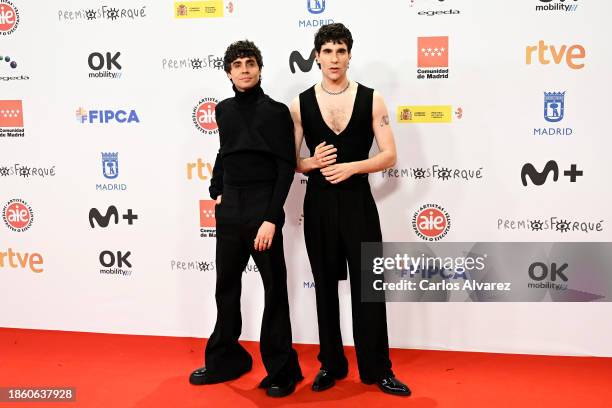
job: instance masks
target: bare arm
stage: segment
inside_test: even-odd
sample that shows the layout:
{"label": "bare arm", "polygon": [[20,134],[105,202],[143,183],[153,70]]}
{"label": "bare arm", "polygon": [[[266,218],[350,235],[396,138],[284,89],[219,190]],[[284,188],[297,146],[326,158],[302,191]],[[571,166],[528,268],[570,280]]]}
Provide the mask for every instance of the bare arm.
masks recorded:
{"label": "bare arm", "polygon": [[341,182],[354,174],[359,174],[372,173],[380,171],[395,165],[397,154],[392,130],[390,126],[390,121],[388,111],[383,98],[377,91],[374,91],[373,99],[372,118],[372,123],[374,134],[379,150],[377,154],[367,159],[359,161],[332,165],[321,171],[328,181],[335,183]]}
{"label": "bare arm", "polygon": [[336,153],[337,149],[332,145],[326,145],[325,142],[318,145],[315,150],[315,155],[312,157],[301,157],[300,154],[304,134],[301,119],[299,97],[296,97],[292,102],[290,108],[291,115],[294,125],[294,129],[296,156],[296,171],[300,173],[306,173],[312,170],[324,167],[334,163],[337,157]]}

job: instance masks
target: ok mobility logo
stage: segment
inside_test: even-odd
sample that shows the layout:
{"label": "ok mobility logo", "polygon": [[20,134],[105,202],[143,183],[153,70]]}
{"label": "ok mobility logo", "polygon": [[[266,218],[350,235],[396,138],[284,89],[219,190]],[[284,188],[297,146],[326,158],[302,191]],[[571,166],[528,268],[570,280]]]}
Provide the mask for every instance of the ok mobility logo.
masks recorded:
{"label": "ok mobility logo", "polygon": [[299,51],[296,50],[292,51],[289,57],[289,66],[292,73],[295,74],[296,72],[295,66],[297,65],[301,72],[309,72],[312,68],[315,60],[316,54],[316,50],[313,48],[307,60],[301,55]]}

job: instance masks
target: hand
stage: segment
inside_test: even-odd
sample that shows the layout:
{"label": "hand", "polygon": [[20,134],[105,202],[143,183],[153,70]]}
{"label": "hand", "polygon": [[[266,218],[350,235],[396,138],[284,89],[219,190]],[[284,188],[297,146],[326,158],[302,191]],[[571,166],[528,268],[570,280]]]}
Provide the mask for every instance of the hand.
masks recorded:
{"label": "hand", "polygon": [[258,230],[257,235],[254,241],[254,249],[258,251],[266,250],[270,248],[272,244],[272,240],[275,233],[275,224],[267,221],[264,221]]}
{"label": "hand", "polygon": [[315,168],[323,168],[332,164],[335,163],[337,156],[337,149],[332,145],[326,145],[326,142],[322,142],[322,143],[316,146],[314,154],[312,157]]}
{"label": "hand", "polygon": [[356,169],[353,163],[350,162],[346,163],[341,163],[332,165],[324,168],[320,171],[329,183],[335,184],[343,181],[347,179],[356,173]]}
{"label": "hand", "polygon": [[222,195],[218,195],[216,199],[216,204],[219,205],[221,204],[222,200]]}

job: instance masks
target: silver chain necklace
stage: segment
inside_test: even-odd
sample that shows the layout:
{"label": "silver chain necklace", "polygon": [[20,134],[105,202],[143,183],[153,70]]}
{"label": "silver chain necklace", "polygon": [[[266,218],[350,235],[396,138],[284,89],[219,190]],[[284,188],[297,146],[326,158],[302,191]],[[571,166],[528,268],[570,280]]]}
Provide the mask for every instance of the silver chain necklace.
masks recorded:
{"label": "silver chain necklace", "polygon": [[328,90],[324,87],[322,82],[320,83],[321,87],[324,92],[330,95],[339,95],[343,93],[348,89],[350,85],[350,81],[349,80],[345,88],[340,91],[336,92],[333,92]]}

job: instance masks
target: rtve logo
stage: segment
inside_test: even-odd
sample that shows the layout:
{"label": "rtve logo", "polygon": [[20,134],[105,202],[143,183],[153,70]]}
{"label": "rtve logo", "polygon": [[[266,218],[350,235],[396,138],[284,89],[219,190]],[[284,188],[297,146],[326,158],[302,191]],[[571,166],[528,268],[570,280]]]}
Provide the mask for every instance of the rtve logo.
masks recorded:
{"label": "rtve logo", "polygon": [[13,248],[9,248],[6,252],[0,250],[0,268],[24,268],[28,267],[30,271],[37,273],[43,272],[43,257],[38,253],[27,253],[13,252]]}
{"label": "rtve logo", "polygon": [[194,170],[196,170],[197,178],[204,181],[212,178],[213,168],[213,164],[209,162],[203,162],[202,159],[198,158],[196,163],[191,162],[187,164],[187,179],[192,180],[194,176]]}
{"label": "rtve logo", "polygon": [[585,58],[586,54],[585,48],[583,46],[576,44],[570,46],[564,45],[558,46],[545,44],[544,40],[540,40],[537,46],[526,46],[526,64],[531,65],[533,60],[535,62],[534,53],[537,53],[537,62],[543,65],[547,65],[553,62],[556,66],[562,63],[564,59],[568,67],[572,69],[581,69],[586,65],[580,62]]}

